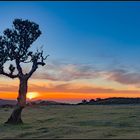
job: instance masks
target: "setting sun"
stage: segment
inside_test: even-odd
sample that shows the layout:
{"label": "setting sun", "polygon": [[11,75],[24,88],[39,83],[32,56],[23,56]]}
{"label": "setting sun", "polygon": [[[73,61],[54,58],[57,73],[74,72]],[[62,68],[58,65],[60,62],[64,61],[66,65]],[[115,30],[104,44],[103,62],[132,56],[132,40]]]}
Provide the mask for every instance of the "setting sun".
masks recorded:
{"label": "setting sun", "polygon": [[27,94],[27,98],[30,99],[30,100],[39,96],[38,92],[28,92]]}

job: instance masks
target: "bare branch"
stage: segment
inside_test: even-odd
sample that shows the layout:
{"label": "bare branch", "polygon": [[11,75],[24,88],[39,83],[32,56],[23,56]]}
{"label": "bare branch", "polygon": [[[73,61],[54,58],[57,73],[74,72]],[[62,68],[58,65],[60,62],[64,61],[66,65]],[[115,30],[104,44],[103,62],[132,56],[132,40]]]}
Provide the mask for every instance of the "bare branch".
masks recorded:
{"label": "bare branch", "polygon": [[50,55],[48,55],[44,58],[42,59],[46,60]]}
{"label": "bare branch", "polygon": [[31,63],[33,61],[30,60],[28,61],[20,61],[23,63]]}
{"label": "bare branch", "polygon": [[10,74],[13,74],[14,70],[15,72],[15,67],[11,64],[10,63],[9,70],[10,70]]}
{"label": "bare branch", "polygon": [[16,63],[17,69],[19,73],[19,75],[23,75],[22,68],[21,68],[19,60],[16,59],[15,61]]}
{"label": "bare branch", "polygon": [[44,66],[46,63],[43,61],[46,60],[49,55],[48,55],[45,57],[43,57],[43,51],[39,52],[38,53],[38,49],[35,55],[32,55],[32,61],[33,63],[31,71],[27,74],[26,74],[29,79],[32,75],[37,69],[39,65]]}
{"label": "bare branch", "polygon": [[0,74],[4,75],[13,79],[18,77],[18,73],[17,75],[10,74],[12,73],[7,73],[2,70],[1,69]]}
{"label": "bare branch", "polygon": [[43,54],[42,52],[40,58],[41,56],[41,62],[37,62],[37,66],[38,65],[44,66],[45,64],[44,60],[46,60],[49,55],[47,55],[44,59]]}
{"label": "bare branch", "polygon": [[37,63],[34,62],[31,70],[27,75],[27,78],[30,78],[35,71],[36,71],[38,67]]}

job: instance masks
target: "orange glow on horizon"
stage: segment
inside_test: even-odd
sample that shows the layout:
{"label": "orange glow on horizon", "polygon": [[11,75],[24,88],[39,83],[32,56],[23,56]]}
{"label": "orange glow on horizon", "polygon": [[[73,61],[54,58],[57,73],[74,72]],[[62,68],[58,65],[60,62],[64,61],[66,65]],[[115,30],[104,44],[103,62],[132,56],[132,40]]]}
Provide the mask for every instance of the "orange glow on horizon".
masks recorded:
{"label": "orange glow on horizon", "polygon": [[[103,86],[99,87],[95,85],[92,86],[84,83],[78,83],[66,84],[66,85],[63,83],[58,84],[54,83],[48,83],[37,80],[36,81],[32,81],[30,82],[28,91],[27,96],[27,100],[46,100],[63,101],[76,102],[85,99],[87,100],[99,98],[120,97],[140,97],[140,90],[137,88],[136,88],[129,86],[127,88],[121,89],[118,87],[114,88]],[[16,85],[16,81],[14,84],[12,83],[8,85],[8,86],[4,84],[6,82],[1,82],[0,93],[0,99],[5,99],[16,100],[18,95],[18,82]],[[112,90],[107,90],[110,89]]]}
{"label": "orange glow on horizon", "polygon": [[114,93],[107,93],[109,94],[103,93],[96,93],[98,94],[92,93],[94,94],[90,93],[85,93],[87,94],[83,93],[43,93],[41,94],[40,94],[39,98],[42,99],[58,100],[69,100],[73,101],[74,99],[74,101],[79,100],[87,99],[87,100],[99,98],[103,98],[116,97],[132,97],[130,98],[140,97],[140,96],[139,94],[133,95],[135,94],[125,94],[121,93],[123,94],[119,93],[118,94]]}
{"label": "orange glow on horizon", "polygon": [[[89,100],[92,99],[100,98],[117,97],[140,97],[140,94],[134,94],[130,93],[126,94],[125,92],[125,94],[121,93],[115,94],[117,93],[95,93],[97,94],[93,93],[85,93],[87,94],[83,93],[54,93],[56,92],[49,93],[45,92],[47,93],[41,92],[43,93],[35,92],[28,92],[27,95],[27,99],[33,100],[32,99],[38,100],[39,99],[46,100],[63,101],[73,101],[71,102],[76,101],[74,102],[79,101],[85,99]],[[13,92],[7,93],[9,92],[4,93],[0,92],[0,99],[9,99],[16,100],[17,98],[17,93]]]}
{"label": "orange glow on horizon", "polygon": [[37,92],[28,92],[27,94],[27,98],[31,100],[38,97],[39,95],[39,93]]}

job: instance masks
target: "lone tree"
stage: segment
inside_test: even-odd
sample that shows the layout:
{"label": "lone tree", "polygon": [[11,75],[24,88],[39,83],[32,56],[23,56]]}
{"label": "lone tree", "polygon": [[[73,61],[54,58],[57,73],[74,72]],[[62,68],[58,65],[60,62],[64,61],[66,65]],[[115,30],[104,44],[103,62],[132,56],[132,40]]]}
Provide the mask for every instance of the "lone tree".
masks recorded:
{"label": "lone tree", "polygon": [[[23,123],[22,119],[21,118],[21,113],[23,109],[26,105],[26,96],[28,88],[28,80],[37,69],[39,65],[44,67],[45,63],[46,58],[47,60],[48,54],[45,58],[43,55],[43,51],[41,49],[39,52],[38,48],[36,52],[34,52],[29,50],[29,49],[33,43],[41,34],[41,32],[39,28],[39,25],[35,23],[28,20],[16,19],[13,22],[13,24],[12,29],[8,29],[4,30],[3,34],[0,38],[0,74],[4,75],[13,79],[14,78],[18,78],[19,80],[19,88],[17,100],[17,104],[11,115],[7,121],[7,122],[4,123],[16,124]],[[28,73],[24,73],[22,63],[27,63],[31,64],[31,68],[29,72]],[[4,64],[9,61],[9,72],[4,71]]]}

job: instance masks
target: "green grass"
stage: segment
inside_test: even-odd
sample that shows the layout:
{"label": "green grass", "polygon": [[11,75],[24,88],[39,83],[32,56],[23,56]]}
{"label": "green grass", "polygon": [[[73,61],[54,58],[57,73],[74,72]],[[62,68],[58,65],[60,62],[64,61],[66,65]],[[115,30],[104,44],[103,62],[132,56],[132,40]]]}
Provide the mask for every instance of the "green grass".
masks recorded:
{"label": "green grass", "polygon": [[25,139],[30,138],[42,138],[48,139],[46,138],[61,139],[65,138],[74,139],[74,138],[81,139],[89,138],[104,139],[140,139],[140,132],[139,134],[140,126],[140,105],[115,105],[111,106],[107,105],[91,105],[69,106],[53,105],[55,106],[29,107],[25,108],[22,114],[24,123],[23,125],[4,125],[4,123],[7,119],[11,113],[12,109],[0,109],[0,138],[5,139],[11,138],[12,139],[21,138]]}

